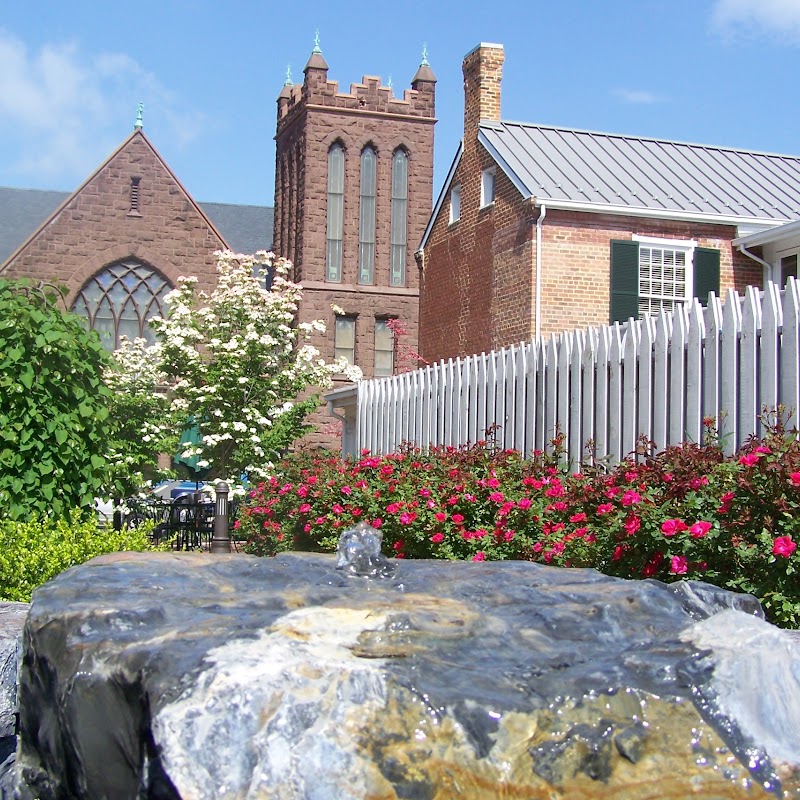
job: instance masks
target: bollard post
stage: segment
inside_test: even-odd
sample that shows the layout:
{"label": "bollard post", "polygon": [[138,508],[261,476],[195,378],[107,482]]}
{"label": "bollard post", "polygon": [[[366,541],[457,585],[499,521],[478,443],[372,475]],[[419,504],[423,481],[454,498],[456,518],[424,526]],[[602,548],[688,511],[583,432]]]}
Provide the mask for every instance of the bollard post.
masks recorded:
{"label": "bollard post", "polygon": [[222,481],[215,486],[216,499],[213,536],[210,549],[210,553],[231,553],[231,547],[228,523],[228,502],[229,486],[226,482]]}

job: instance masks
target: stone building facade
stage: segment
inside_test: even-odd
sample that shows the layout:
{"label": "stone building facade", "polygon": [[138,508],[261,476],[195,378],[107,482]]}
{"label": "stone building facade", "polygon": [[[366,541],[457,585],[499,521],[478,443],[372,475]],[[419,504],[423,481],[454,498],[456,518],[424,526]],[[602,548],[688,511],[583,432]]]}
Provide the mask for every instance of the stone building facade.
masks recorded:
{"label": "stone building facade", "polygon": [[0,277],[50,281],[66,288],[65,306],[88,315],[110,347],[122,333],[132,336],[148,335],[147,319],[161,312],[163,296],[176,285],[179,275],[194,275],[205,289],[216,283],[215,251],[229,246],[203,209],[193,200],[141,130],[137,128],[122,144],[76,191],[67,197],[9,257],[0,269]]}
{"label": "stone building facade", "polygon": [[[543,335],[621,320],[679,302],[679,293],[705,298],[710,290],[720,293],[762,283],[763,268],[756,253],[747,254],[732,243],[743,231],[769,228],[800,217],[800,162],[797,158],[501,121],[502,45],[480,44],[464,57],[464,135],[425,232],[418,257],[421,267],[419,350],[428,362],[487,351]],[[662,258],[664,275],[645,274],[645,260]],[[672,294],[665,289],[669,277]]]}
{"label": "stone building facade", "polygon": [[317,46],[305,67],[303,84],[286,83],[277,100],[275,219],[274,251],[294,262],[294,279],[304,287],[300,322],[322,318],[329,332],[316,342],[326,360],[345,354],[368,378],[389,374],[395,369],[394,341],[387,320],[398,319],[407,332],[404,347],[417,349],[419,283],[414,254],[429,218],[432,201],[436,79],[425,57],[407,89],[399,97],[377,77],[364,76],[361,83],[351,84],[349,92],[341,92],[336,81],[327,80],[328,66]]}

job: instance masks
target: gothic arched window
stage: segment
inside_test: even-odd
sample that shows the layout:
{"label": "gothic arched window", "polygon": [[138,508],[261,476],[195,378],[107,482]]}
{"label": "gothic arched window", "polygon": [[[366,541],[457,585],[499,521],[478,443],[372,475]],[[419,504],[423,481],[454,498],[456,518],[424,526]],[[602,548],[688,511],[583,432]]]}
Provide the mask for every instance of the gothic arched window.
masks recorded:
{"label": "gothic arched window", "polygon": [[371,285],[374,281],[376,191],[376,175],[377,159],[376,152],[371,146],[367,146],[361,153],[360,194],[359,266],[358,283]]}
{"label": "gothic arched window", "polygon": [[405,286],[405,275],[407,240],[408,175],[408,155],[403,149],[399,149],[393,154],[392,167],[391,226],[390,286]]}
{"label": "gothic arched window", "polygon": [[344,176],[344,149],[340,142],[335,142],[328,151],[327,223],[326,277],[328,281],[338,282],[342,281],[342,272],[343,250],[342,246],[343,234]]}
{"label": "gothic arched window", "polygon": [[86,318],[89,328],[97,331],[105,348],[112,351],[119,346],[120,336],[124,335],[131,339],[142,337],[153,343],[154,336],[148,325],[148,319],[166,314],[165,296],[173,288],[162,275],[137,259],[129,258],[112,264],[94,275],[81,289],[72,307],[72,311]]}

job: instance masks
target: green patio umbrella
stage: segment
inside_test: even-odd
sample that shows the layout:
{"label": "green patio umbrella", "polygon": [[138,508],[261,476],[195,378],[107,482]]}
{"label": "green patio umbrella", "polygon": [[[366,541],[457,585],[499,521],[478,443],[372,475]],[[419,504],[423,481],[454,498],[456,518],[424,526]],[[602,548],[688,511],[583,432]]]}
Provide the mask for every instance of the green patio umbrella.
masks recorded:
{"label": "green patio umbrella", "polygon": [[190,417],[185,428],[182,433],[179,442],[178,451],[173,457],[172,461],[174,466],[182,466],[186,468],[190,476],[197,484],[208,475],[210,469],[207,467],[197,467],[201,457],[196,455],[188,457],[182,455],[187,446],[198,444],[201,440],[201,432],[199,426],[196,422],[194,417]]}

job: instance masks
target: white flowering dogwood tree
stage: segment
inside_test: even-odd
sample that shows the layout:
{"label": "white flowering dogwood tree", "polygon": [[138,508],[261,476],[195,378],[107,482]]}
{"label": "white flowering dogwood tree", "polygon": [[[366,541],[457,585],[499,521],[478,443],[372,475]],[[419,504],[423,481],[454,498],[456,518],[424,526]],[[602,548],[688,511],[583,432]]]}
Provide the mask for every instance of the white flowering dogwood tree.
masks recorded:
{"label": "white flowering dogwood tree", "polygon": [[191,420],[198,429],[197,442],[184,448],[183,458],[198,457],[197,468],[208,468],[212,475],[224,477],[264,476],[272,461],[306,431],[305,416],[320,405],[317,394],[298,400],[310,391],[328,388],[335,373],[357,381],[362,375],[344,359],[328,364],[309,340],[326,329],[322,321],[296,324],[302,288],[286,279],[291,263],[263,250],[251,256],[217,251],[218,285],[210,294],[197,290],[195,277],[180,278],[178,287],[166,297],[169,308],[168,316],[151,321],[157,340],[158,367],[170,385],[169,420],[181,419],[185,427]]}
{"label": "white flowering dogwood tree", "polygon": [[111,470],[109,491],[116,496],[131,496],[146,481],[162,477],[157,466],[159,454],[176,452],[178,438],[177,429],[182,421],[175,418],[166,390],[167,377],[161,368],[162,353],[160,345],[151,346],[144,338],[130,340],[123,336],[118,349],[113,353],[114,365],[105,371],[104,382],[111,391],[110,418],[112,437],[108,443],[107,456]]}

